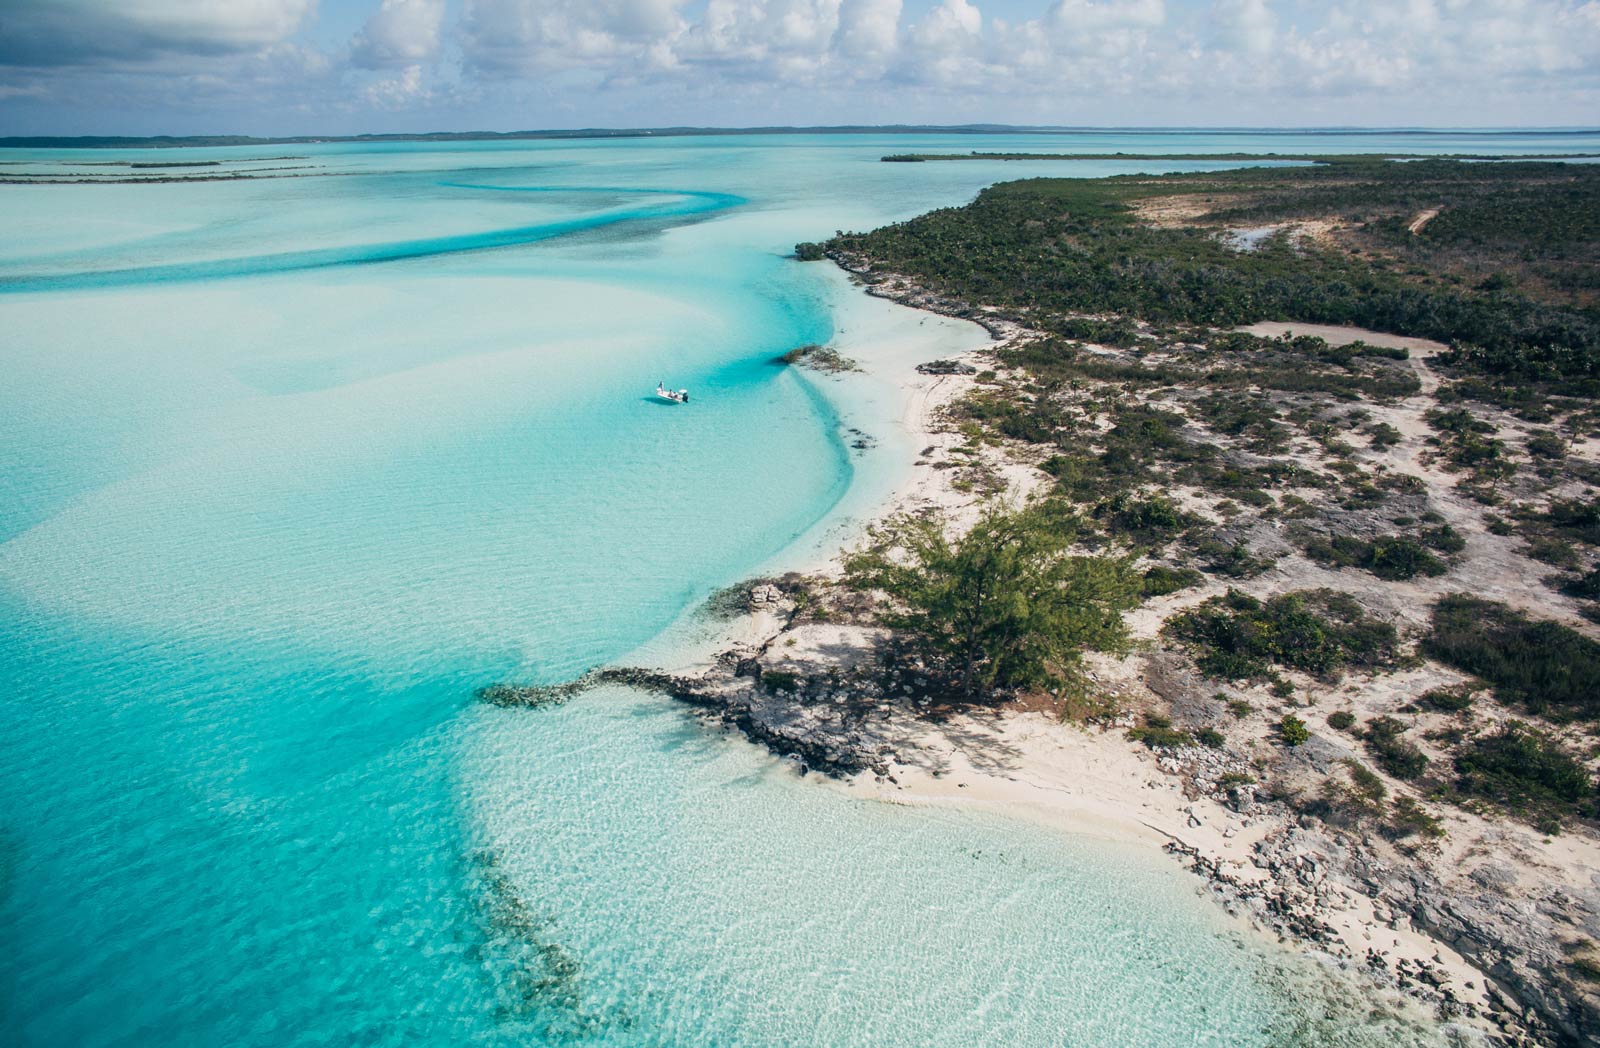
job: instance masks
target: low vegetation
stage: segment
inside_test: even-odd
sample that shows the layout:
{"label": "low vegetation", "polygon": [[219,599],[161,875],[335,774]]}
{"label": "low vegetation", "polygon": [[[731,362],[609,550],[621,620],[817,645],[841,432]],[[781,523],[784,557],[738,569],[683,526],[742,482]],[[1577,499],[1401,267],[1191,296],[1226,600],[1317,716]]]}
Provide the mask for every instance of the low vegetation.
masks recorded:
{"label": "low vegetation", "polygon": [[1424,651],[1433,658],[1487,682],[1499,700],[1556,721],[1600,719],[1600,644],[1557,622],[1534,619],[1506,605],[1458,593],[1439,600],[1433,611],[1431,629],[1424,641]]}
{"label": "low vegetation", "polygon": [[1383,579],[1400,582],[1422,576],[1442,576],[1449,567],[1421,541],[1407,536],[1380,536],[1368,541],[1347,535],[1339,535],[1326,539],[1314,539],[1305,544],[1304,551],[1310,559],[1329,566],[1362,568]]}
{"label": "low vegetation", "polygon": [[1403,780],[1417,780],[1428,767],[1429,759],[1416,745],[1403,738],[1407,727],[1394,717],[1384,716],[1368,720],[1362,733],[1366,748],[1373,758],[1387,773]]}
{"label": "low vegetation", "polygon": [[1202,671],[1215,679],[1244,680],[1267,677],[1275,666],[1333,679],[1345,667],[1374,668],[1395,665],[1399,640],[1393,625],[1367,615],[1356,600],[1345,593],[1324,589],[1283,594],[1264,601],[1233,589],[1169,620],[1165,630],[1189,647]]}
{"label": "low vegetation", "polygon": [[[1591,308],[1600,285],[1600,237],[1592,217],[1600,212],[1600,170],[1584,165],[1423,160],[1405,164],[1351,158],[1313,168],[1275,168],[1086,180],[1038,178],[992,186],[967,207],[942,209],[871,233],[839,235],[828,245],[917,278],[954,297],[1009,308],[1042,325],[1071,314],[1120,314],[1155,321],[1231,326],[1267,318],[1350,325],[1434,339],[1455,345],[1444,363],[1464,374],[1485,375],[1568,394],[1600,393],[1600,319]],[[1345,251],[1275,236],[1249,252],[1239,252],[1214,233],[1222,223],[1257,224],[1331,214],[1348,218],[1354,228]],[[1133,202],[1187,194],[1209,199],[1210,223],[1173,227],[1143,222]],[[1447,204],[1419,237],[1404,230],[1413,213]]]}
{"label": "low vegetation", "polygon": [[1310,732],[1305,722],[1301,719],[1292,714],[1285,714],[1278,723],[1277,727],[1279,735],[1284,744],[1290,747],[1295,747],[1305,744],[1310,738]]}
{"label": "low vegetation", "polygon": [[1176,748],[1195,744],[1195,737],[1186,731],[1174,728],[1170,719],[1160,715],[1151,714],[1146,716],[1144,724],[1129,730],[1128,737],[1151,748]]}
{"label": "low vegetation", "polygon": [[1497,731],[1476,737],[1455,756],[1456,788],[1465,796],[1483,798],[1533,819],[1536,823],[1553,829],[1563,816],[1574,816],[1592,819],[1600,815],[1600,788],[1580,759],[1548,733],[1513,720]]}

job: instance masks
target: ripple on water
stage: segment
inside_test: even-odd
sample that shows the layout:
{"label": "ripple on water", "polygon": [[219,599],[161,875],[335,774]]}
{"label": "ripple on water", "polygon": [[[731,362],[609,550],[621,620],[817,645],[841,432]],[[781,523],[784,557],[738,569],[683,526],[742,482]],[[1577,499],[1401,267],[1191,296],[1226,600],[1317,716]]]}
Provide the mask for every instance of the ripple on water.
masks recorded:
{"label": "ripple on water", "polygon": [[[481,710],[465,736],[467,796],[481,854],[493,870],[487,912],[514,916],[489,922],[499,961],[487,969],[502,995],[521,1002],[503,1021],[526,1032],[599,1044],[1059,1045],[1236,1046],[1439,1044],[1417,1017],[1377,1014],[1328,992],[1340,983],[1317,963],[1271,949],[1225,921],[1165,856],[952,809],[908,809],[860,800],[800,779],[757,748],[708,732],[664,700],[606,687],[563,706],[536,710]],[[513,950],[519,921],[531,934]]]}

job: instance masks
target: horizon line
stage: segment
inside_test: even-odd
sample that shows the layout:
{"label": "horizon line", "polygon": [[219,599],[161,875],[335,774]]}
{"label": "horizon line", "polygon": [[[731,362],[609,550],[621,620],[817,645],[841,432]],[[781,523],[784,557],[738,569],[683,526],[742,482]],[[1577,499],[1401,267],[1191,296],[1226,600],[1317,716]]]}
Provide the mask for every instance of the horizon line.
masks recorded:
{"label": "horizon line", "polygon": [[1365,125],[1291,125],[1275,126],[1215,125],[1018,125],[991,123],[970,123],[957,125],[905,124],[764,125],[749,126],[681,125],[626,128],[587,127],[494,131],[488,130],[401,132],[370,132],[353,134],[260,136],[240,134],[142,135],[28,135],[0,136],[0,148],[107,148],[147,146],[200,147],[358,142],[461,141],[618,138],[625,137],[689,137],[699,135],[862,134],[990,134],[1027,133],[1040,134],[1139,133],[1374,134],[1382,133],[1507,135],[1535,133],[1571,134],[1600,133],[1600,128],[1582,125],[1483,126]]}

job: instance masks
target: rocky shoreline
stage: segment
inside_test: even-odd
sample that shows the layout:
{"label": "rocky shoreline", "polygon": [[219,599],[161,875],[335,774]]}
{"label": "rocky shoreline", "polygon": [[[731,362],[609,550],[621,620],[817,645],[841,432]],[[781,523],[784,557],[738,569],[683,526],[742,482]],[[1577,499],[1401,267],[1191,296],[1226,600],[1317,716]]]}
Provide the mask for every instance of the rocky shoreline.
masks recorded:
{"label": "rocky shoreline", "polygon": [[[1227,820],[1221,839],[1254,838],[1245,850],[1228,852],[1155,826],[1166,840],[1164,849],[1203,879],[1224,909],[1281,938],[1324,953],[1359,980],[1422,1004],[1442,1023],[1478,1029],[1483,1043],[1509,1047],[1591,1044],[1581,1025],[1562,1029],[1544,1018],[1570,1014],[1570,1003],[1548,993],[1535,962],[1542,956],[1537,932],[1509,902],[1451,897],[1427,871],[1385,860],[1299,817],[1292,807],[1248,782],[1247,763],[1201,746],[1151,751],[1147,762],[1155,773],[1179,782],[1178,813],[1188,830]],[[947,741],[952,735],[923,733],[928,724],[945,725],[964,736],[969,712],[943,704],[913,667],[900,665],[883,632],[862,630],[852,655],[814,660],[811,648],[789,655],[784,642],[817,627],[783,625],[760,647],[729,647],[698,673],[670,673],[643,667],[609,667],[557,688],[485,689],[482,699],[500,705],[538,707],[564,701],[597,686],[617,685],[656,692],[693,707],[712,727],[739,734],[805,773],[814,773],[843,783],[866,782],[878,791],[898,789],[932,738]],[[1421,932],[1453,946],[1488,975],[1467,975],[1437,952],[1351,943],[1351,904],[1361,904],[1367,925],[1392,932]],[[793,602],[769,581],[750,587],[752,605],[785,619],[795,611]],[[1132,747],[1119,737],[1127,720],[1091,726],[1105,745]],[[951,772],[957,791],[969,785]]]}
{"label": "rocky shoreline", "polygon": [[[1199,746],[1161,752],[1157,765],[1182,783],[1183,792],[1273,827],[1252,844],[1247,862],[1172,836],[1165,847],[1205,880],[1230,912],[1246,914],[1260,927],[1335,956],[1380,986],[1396,988],[1433,1009],[1441,1021],[1472,1020],[1496,1045],[1573,1047],[1600,1044],[1600,992],[1573,975],[1569,959],[1558,946],[1561,931],[1575,929],[1593,940],[1600,939],[1600,867],[1590,865],[1588,891],[1574,892],[1545,881],[1528,893],[1529,867],[1542,865],[1525,851],[1528,835],[1493,828],[1457,855],[1486,861],[1468,871],[1388,848],[1364,835],[1336,831],[1301,813],[1295,805],[1226,782],[1219,753]],[[870,260],[829,248],[827,257],[858,279],[867,293],[915,308],[981,323],[997,341],[1039,336],[1018,321],[929,290],[907,277],[875,273]],[[1455,954],[1456,965],[1447,965],[1440,953],[1390,952],[1351,941],[1367,935],[1361,924],[1393,932],[1409,930]],[[1483,840],[1515,842],[1497,863]],[[1352,927],[1348,917],[1350,902],[1359,902],[1366,916]],[[1235,761],[1232,774],[1249,776],[1247,765]],[[1188,826],[1196,829],[1200,817],[1188,809]]]}
{"label": "rocky shoreline", "polygon": [[[709,722],[863,795],[895,803],[963,803],[1041,820],[1074,832],[1104,832],[1160,845],[1206,882],[1224,909],[1283,939],[1324,955],[1366,985],[1419,1002],[1462,1043],[1570,1046],[1600,1043],[1600,994],[1577,977],[1562,944],[1577,936],[1600,941],[1600,879],[1591,838],[1571,833],[1553,844],[1519,824],[1457,812],[1446,814],[1450,837],[1441,844],[1401,846],[1366,827],[1336,825],[1314,814],[1306,787],[1364,756],[1357,745],[1321,734],[1300,749],[1277,749],[1266,766],[1260,750],[1140,744],[1127,736],[1137,709],[1163,708],[1227,719],[1217,691],[1156,639],[1163,612],[1139,619],[1145,646],[1126,658],[1095,661],[1090,676],[1121,708],[1064,726],[1056,714],[1010,700],[973,708],[946,700],[907,653],[835,584],[835,564],[812,576],[754,581],[719,599],[719,614],[740,619],[745,643],[730,644],[708,662],[671,672],[649,668],[607,668],[558,689],[489,689],[483,698],[504,705],[544,705],[604,683],[652,690],[694,707]],[[951,491],[955,470],[941,470],[939,447],[959,443],[935,417],[938,408],[971,387],[974,373],[995,367],[992,349],[919,369],[926,433],[915,481],[891,510],[933,505],[958,520],[977,498]],[[1037,335],[1012,318],[939,296],[904,278],[871,274],[867,260],[829,254],[874,296],[980,324],[997,340],[1028,339]],[[1032,470],[997,457],[986,466],[1013,492],[1025,491]],[[1374,678],[1361,685],[1386,697],[1399,688]],[[1297,579],[1268,579],[1279,591]],[[1412,692],[1433,682],[1407,678]]]}

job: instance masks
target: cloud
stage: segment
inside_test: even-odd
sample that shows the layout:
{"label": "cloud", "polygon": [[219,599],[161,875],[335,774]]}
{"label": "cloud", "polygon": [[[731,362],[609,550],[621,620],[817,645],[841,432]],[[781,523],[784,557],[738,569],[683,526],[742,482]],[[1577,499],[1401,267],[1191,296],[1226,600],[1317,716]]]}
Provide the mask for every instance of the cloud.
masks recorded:
{"label": "cloud", "polygon": [[413,65],[400,70],[397,74],[374,81],[363,89],[361,96],[366,104],[374,108],[389,110],[402,110],[431,97],[432,92],[425,86],[421,66]]}
{"label": "cloud", "polygon": [[462,126],[487,124],[473,107],[499,105],[506,121],[734,122],[978,120],[1053,123],[1306,121],[1332,116],[1336,122],[1574,122],[1588,119],[1584,101],[1600,101],[1600,0],[1337,0],[1321,6],[1298,0],[491,0],[357,0],[366,19],[343,48],[311,37],[318,0],[0,0],[0,100],[15,112],[54,104],[175,107],[191,113],[251,106],[260,112],[457,112]]}
{"label": "cloud", "polygon": [[1056,31],[1074,34],[1092,34],[1126,30],[1131,28],[1152,29],[1159,27],[1166,21],[1166,8],[1161,0],[1055,0],[1044,20]]}
{"label": "cloud", "polygon": [[1045,120],[1083,120],[1083,98],[1163,99],[1205,113],[1204,103],[1258,99],[1263,114],[1276,113],[1275,98],[1414,93],[1414,100],[1562,73],[1600,87],[1600,0],[1342,0],[1326,7],[1276,0],[1037,0],[1036,13],[1021,19],[991,18],[976,0],[926,0],[913,15],[900,0],[705,0],[702,6],[676,0],[466,0],[460,39],[467,76],[512,82],[581,74],[598,91],[669,91],[710,100],[717,90],[768,90],[774,100],[796,85],[815,92],[903,92],[924,87],[929,96]]}
{"label": "cloud", "polygon": [[1271,51],[1276,35],[1277,19],[1266,0],[1218,0],[1212,11],[1213,45],[1224,51],[1237,51],[1253,55],[1265,55]]}
{"label": "cloud", "polygon": [[917,45],[934,51],[953,52],[968,48],[981,35],[983,19],[981,11],[967,0],[941,0],[943,1],[910,29],[911,40]]}
{"label": "cloud", "polygon": [[1363,0],[1332,9],[1322,24],[1298,27],[1280,35],[1274,68],[1284,89],[1294,92],[1334,94],[1362,90],[1389,92],[1458,89],[1475,93],[1516,83],[1529,83],[1564,74],[1570,83],[1586,82],[1591,88],[1600,77],[1600,2],[1575,4],[1549,0],[1405,0],[1399,3]]}
{"label": "cloud", "polygon": [[0,65],[45,68],[94,64],[147,62],[169,56],[217,56],[256,52],[289,39],[315,7],[317,0],[120,0],[112,5],[99,0],[8,0],[0,14]]}
{"label": "cloud", "polygon": [[834,51],[842,57],[853,61],[880,62],[889,58],[896,50],[899,40],[899,26],[902,10],[902,0],[844,0],[839,9],[838,23],[832,43]]}
{"label": "cloud", "polygon": [[357,67],[375,69],[413,66],[434,56],[440,46],[440,31],[445,9],[444,0],[382,0],[378,9],[368,19],[363,28],[351,42],[351,60]]}
{"label": "cloud", "polygon": [[573,68],[626,68],[622,63],[639,60],[659,44],[683,32],[687,24],[679,12],[684,0],[466,0],[459,29],[464,66],[471,73],[490,78],[536,76]]}

